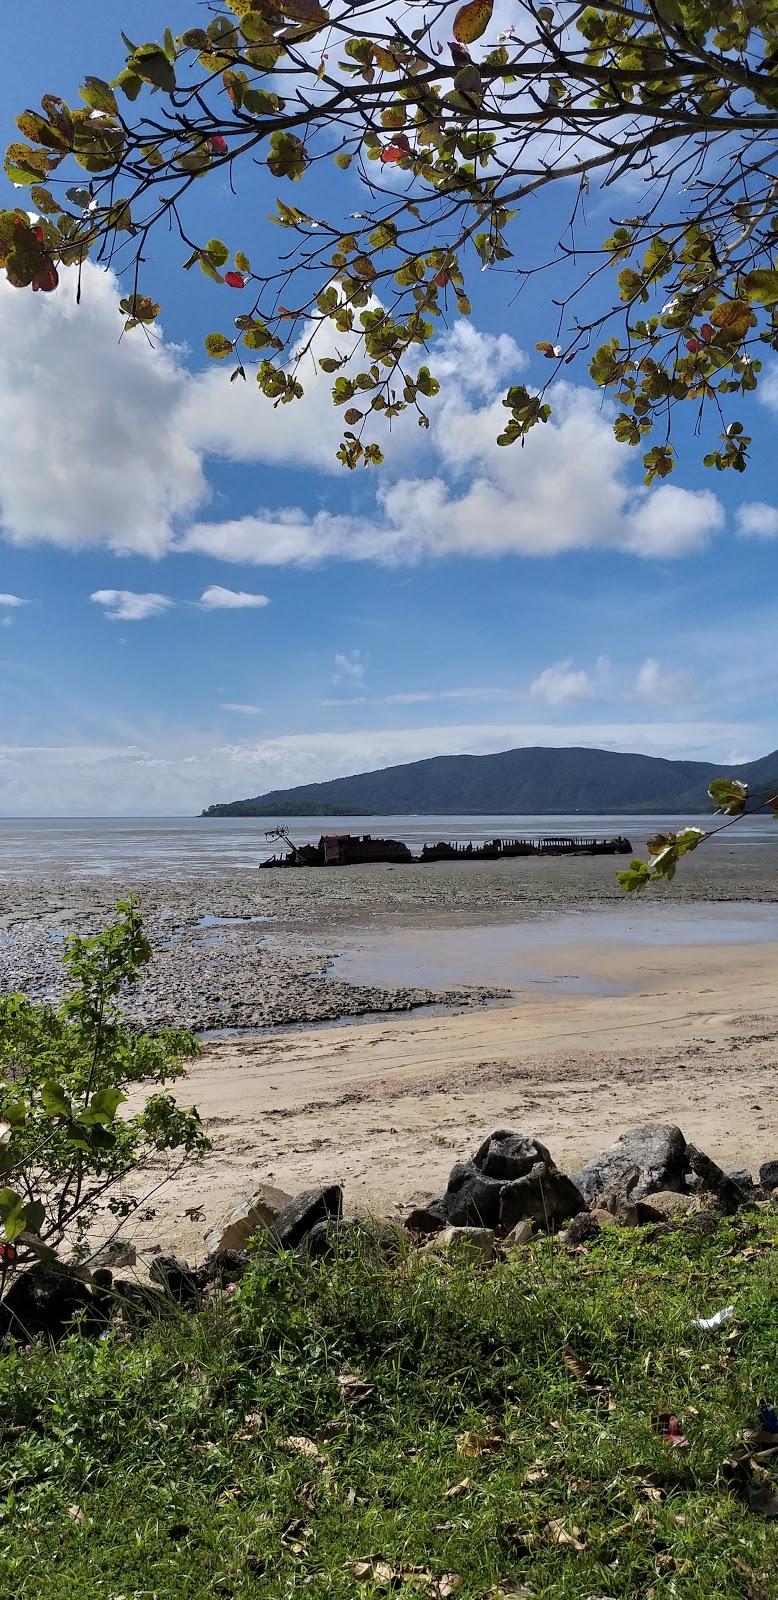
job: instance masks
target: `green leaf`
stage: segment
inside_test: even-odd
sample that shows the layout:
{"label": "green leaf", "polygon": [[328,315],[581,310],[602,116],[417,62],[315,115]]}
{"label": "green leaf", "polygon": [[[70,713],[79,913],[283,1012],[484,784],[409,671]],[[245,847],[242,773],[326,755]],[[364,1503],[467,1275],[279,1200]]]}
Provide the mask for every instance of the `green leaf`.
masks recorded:
{"label": "green leaf", "polygon": [[268,170],[276,177],[287,177],[294,181],[302,177],[309,163],[309,159],[302,141],[294,135],[278,131],[271,135],[271,153],[267,159]]}
{"label": "green leaf", "polygon": [[747,273],[742,281],[742,287],[749,300],[753,300],[765,305],[771,306],[778,303],[778,268],[757,268]]}
{"label": "green leaf", "polygon": [[221,240],[214,238],[209,241],[205,248],[205,253],[217,268],[223,265],[230,259],[230,250]]}
{"label": "green leaf", "polygon": [[114,1120],[119,1105],[125,1102],[127,1097],[124,1092],[114,1087],[106,1087],[96,1092],[92,1097],[87,1107],[81,1114],[81,1121],[89,1126],[94,1123],[109,1124]]}
{"label": "green leaf", "polygon": [[87,75],[79,91],[82,99],[90,108],[114,115],[118,114],[118,104],[113,90],[109,84],[100,78]]}
{"label": "green leaf", "polygon": [[725,814],[733,816],[742,814],[746,808],[748,796],[748,785],[738,780],[726,778],[718,778],[711,781],[708,787],[708,793],[717,810]]}
{"label": "green leaf", "polygon": [[208,354],[213,360],[224,360],[233,352],[233,342],[222,333],[214,332],[205,337],[205,347]]}
{"label": "green leaf", "polygon": [[7,1241],[11,1242],[24,1232],[27,1225],[25,1204],[21,1196],[9,1188],[5,1188],[0,1191],[0,1220],[2,1221],[4,1234]]}
{"label": "green leaf", "polygon": [[647,864],[638,858],[633,858],[628,869],[622,871],[617,874],[618,881],[626,892],[638,892],[646,887],[652,876],[651,870]]}
{"label": "green leaf", "polygon": [[170,93],[175,90],[176,82],[174,69],[165,49],[153,44],[138,46],[130,64],[131,70],[135,71],[142,80],[165,92]]}
{"label": "green leaf", "polygon": [[173,67],[163,48],[154,44],[145,44],[136,48],[128,65],[131,71],[145,82],[168,93],[175,89],[176,83]]}
{"label": "green leaf", "polygon": [[72,1104],[62,1085],[54,1080],[49,1080],[43,1084],[41,1091],[41,1101],[45,1110],[49,1116],[70,1119],[72,1115]]}
{"label": "green leaf", "polygon": [[46,1214],[43,1203],[39,1200],[34,1200],[27,1203],[24,1209],[26,1230],[34,1234],[38,1234],[45,1220]]}

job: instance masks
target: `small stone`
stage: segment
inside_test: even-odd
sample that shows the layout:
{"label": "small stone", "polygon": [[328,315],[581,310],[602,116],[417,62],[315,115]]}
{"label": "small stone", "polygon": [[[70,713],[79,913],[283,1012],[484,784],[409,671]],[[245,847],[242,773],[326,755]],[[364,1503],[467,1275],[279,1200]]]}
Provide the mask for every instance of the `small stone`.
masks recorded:
{"label": "small stone", "polygon": [[500,1130],[491,1134],[480,1147],[472,1159],[472,1165],[488,1177],[510,1181],[527,1176],[539,1161],[552,1168],[554,1164],[547,1148],[534,1138],[504,1130]]}
{"label": "small stone", "polygon": [[658,1191],[638,1203],[636,1208],[639,1222],[644,1223],[667,1220],[678,1216],[685,1215],[698,1208],[698,1203],[692,1195],[686,1195],[673,1191]]}
{"label": "small stone", "polygon": [[260,1229],[271,1227],[286,1208],[291,1204],[292,1196],[268,1184],[261,1184],[258,1188],[237,1198],[205,1237],[206,1248],[209,1255],[221,1251],[243,1251],[252,1235]]}
{"label": "small stone", "polygon": [[405,1220],[404,1226],[409,1232],[426,1233],[434,1233],[440,1231],[445,1225],[445,1219],[441,1210],[436,1207],[434,1203],[428,1206],[418,1206],[414,1208]]}
{"label": "small stone", "polygon": [[295,1249],[316,1224],[329,1219],[340,1220],[342,1213],[343,1191],[339,1185],[332,1184],[325,1187],[308,1190],[295,1197],[277,1218],[271,1232],[273,1240],[282,1249]]}
{"label": "small stone", "polygon": [[[587,1242],[598,1235],[601,1226],[595,1214],[584,1210],[572,1217],[560,1237],[561,1242],[567,1245],[574,1246]],[[607,1212],[611,1224],[616,1220]]]}
{"label": "small stone", "polygon": [[149,1276],[152,1282],[159,1284],[171,1298],[182,1304],[189,1304],[200,1297],[201,1287],[196,1274],[186,1260],[173,1254],[160,1253],[154,1256],[149,1267]]}
{"label": "small stone", "polygon": [[470,1226],[460,1227],[449,1225],[433,1238],[424,1248],[425,1253],[445,1255],[449,1258],[459,1258],[475,1260],[493,1260],[496,1249],[496,1239],[493,1229]]}
{"label": "small stone", "polygon": [[734,1181],[709,1157],[690,1143],[686,1149],[686,1160],[689,1171],[700,1180],[703,1189],[714,1195],[725,1211],[733,1213],[743,1206],[749,1205],[752,1199],[750,1192]]}
{"label": "small stone", "polygon": [[507,1236],[507,1241],[519,1245],[523,1245],[529,1242],[534,1237],[535,1231],[532,1221],[528,1219],[523,1219],[511,1230]]}
{"label": "small stone", "polygon": [[92,1273],[97,1269],[103,1267],[113,1269],[132,1266],[136,1265],[137,1255],[135,1247],[131,1242],[117,1237],[105,1244],[89,1257],[86,1263]]}
{"label": "small stone", "polygon": [[600,1228],[607,1227],[616,1226],[618,1219],[614,1214],[605,1208],[596,1208],[587,1214],[596,1221]]}

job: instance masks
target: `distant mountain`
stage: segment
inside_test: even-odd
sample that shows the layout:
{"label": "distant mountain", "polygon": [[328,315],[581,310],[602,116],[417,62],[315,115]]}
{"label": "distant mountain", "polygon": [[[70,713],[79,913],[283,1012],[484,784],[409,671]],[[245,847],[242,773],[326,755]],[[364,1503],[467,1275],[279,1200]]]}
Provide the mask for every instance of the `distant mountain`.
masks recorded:
{"label": "distant mountain", "polygon": [[699,813],[709,808],[706,785],[716,774],[737,777],[748,783],[751,791],[766,798],[778,789],[778,750],[754,762],[732,767],[714,762],[685,761],[585,748],[526,747],[484,756],[457,755],[437,757],[284,790],[275,790],[254,798],[212,805],[201,814],[207,817],[236,816],[274,817],[309,816],[536,814]]}

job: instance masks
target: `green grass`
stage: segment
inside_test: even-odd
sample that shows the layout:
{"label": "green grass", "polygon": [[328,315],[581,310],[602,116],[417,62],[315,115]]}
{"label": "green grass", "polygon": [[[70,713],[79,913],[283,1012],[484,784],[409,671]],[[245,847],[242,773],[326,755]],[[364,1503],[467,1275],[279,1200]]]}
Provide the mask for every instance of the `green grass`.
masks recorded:
{"label": "green grass", "polygon": [[[544,1239],[490,1270],[453,1267],[407,1255],[389,1269],[366,1241],[345,1244],[336,1259],[316,1266],[258,1253],[239,1293],[189,1318],[175,1314],[129,1342],[116,1335],[0,1357],[3,1519],[0,1531],[0,1595],[7,1600],[198,1600],[213,1596],[373,1600],[382,1586],[354,1573],[354,1563],[378,1556],[394,1571],[394,1595],[431,1596],[445,1574],[457,1575],[459,1600],[475,1600],[497,1585],[559,1600],[770,1600],[778,1591],[778,1527],[729,1490],[721,1470],[762,1396],[778,1398],[778,1217],[762,1215],[722,1224],[712,1237],[683,1231],[652,1241],[647,1230],[609,1230],[586,1253],[571,1253]],[[736,1302],[738,1338],[691,1331],[690,1319]],[[690,1448],[675,1450],[652,1429],[652,1412],[676,1413]],[[344,1406],[337,1379],[346,1370],[375,1386],[363,1404]],[[593,1368],[605,1391],[580,1381],[564,1362],[565,1346]],[[491,1437],[490,1450],[468,1458],[457,1443],[468,1432]],[[286,1442],[301,1436],[317,1443],[317,1460]],[[554,1521],[585,1547],[554,1543]],[[467,1478],[467,1489],[448,1499],[445,1492]],[[244,1419],[261,1412],[261,1430]]]}

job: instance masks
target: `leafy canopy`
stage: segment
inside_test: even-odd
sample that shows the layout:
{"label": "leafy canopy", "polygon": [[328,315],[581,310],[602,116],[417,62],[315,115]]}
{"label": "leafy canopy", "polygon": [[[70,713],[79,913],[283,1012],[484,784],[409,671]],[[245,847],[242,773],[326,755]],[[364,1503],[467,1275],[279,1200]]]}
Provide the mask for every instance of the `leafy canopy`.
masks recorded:
{"label": "leafy canopy", "polygon": [[[193,27],[146,43],[123,36],[125,55],[111,84],[87,74],[76,107],[52,92],[16,119],[20,135],[5,157],[8,177],[28,189],[39,220],[20,210],[0,212],[0,266],[18,288],[55,292],[59,266],[94,258],[123,272],[129,289],[121,305],[127,329],[148,328],[159,314],[148,263],[169,238],[181,244],[183,270],[197,269],[226,289],[224,327],[206,335],[206,352],[243,380],[253,365],[261,392],[278,406],[301,398],[300,352],[319,349],[346,424],[338,456],[348,467],[381,463],[373,426],[413,407],[422,426],[439,381],[419,357],[441,321],[470,312],[469,286],[476,271],[496,267],[511,299],[522,282],[542,269],[550,284],[548,326],[538,344],[550,375],[581,366],[616,401],[615,436],[642,451],[646,483],[674,470],[673,419],[678,404],[690,401],[711,468],[745,470],[750,441],[733,409],[757,384],[763,347],[778,348],[778,0],[604,0],[594,5],[516,0],[509,30],[497,33],[491,0],[411,0],[396,18],[377,0],[225,0],[219,7],[193,8]],[[272,196],[273,220],[286,235],[270,258],[252,262],[239,240],[195,237],[188,201],[195,184],[219,189],[228,180],[252,215],[259,196]],[[550,416],[546,388],[509,387],[500,445],[515,443]],[[533,197],[558,185],[562,226],[550,260],[533,258]],[[588,194],[613,218],[607,237],[595,248],[584,220]],[[321,164],[335,171],[335,208],[321,214]]]}
{"label": "leafy canopy", "polygon": [[[2,1279],[12,1264],[32,1257],[47,1258],[63,1244],[77,1248],[101,1207],[118,1219],[133,1213],[146,1197],[131,1193],[127,1182],[141,1180],[143,1165],[164,1157],[177,1165],[209,1148],[196,1110],[181,1110],[163,1086],[182,1075],[186,1058],[198,1053],[193,1035],[167,1029],[155,1035],[130,1030],[124,1019],[120,1001],[152,954],[134,898],[117,903],[115,918],[99,935],[69,939],[63,959],[71,987],[58,1008],[13,994],[0,998],[0,1230],[6,1242],[2,1249]],[[135,1115],[118,1117],[132,1085],[152,1086],[144,1106]]]}

